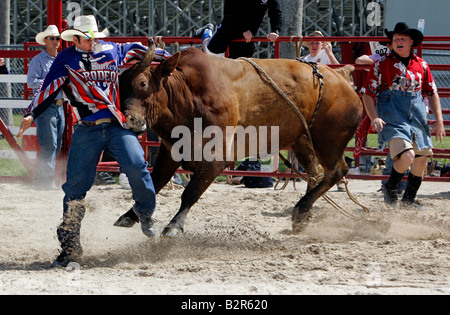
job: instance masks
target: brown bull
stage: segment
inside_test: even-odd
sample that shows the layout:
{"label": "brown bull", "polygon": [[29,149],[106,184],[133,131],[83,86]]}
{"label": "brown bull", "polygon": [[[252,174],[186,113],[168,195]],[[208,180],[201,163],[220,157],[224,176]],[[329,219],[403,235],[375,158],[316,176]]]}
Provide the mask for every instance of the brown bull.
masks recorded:
{"label": "brown bull", "polygon": [[[176,54],[155,68],[150,67],[153,49],[149,49],[148,57],[122,74],[120,81],[122,109],[127,117],[129,128],[139,131],[146,125],[162,138],[162,143],[155,161],[152,176],[157,193],[167,184],[179,167],[194,172],[183,193],[179,211],[163,231],[163,236],[176,236],[182,229],[188,212],[214,180],[228,165],[226,158],[209,161],[203,159],[199,161],[194,159],[195,141],[192,141],[192,157],[178,162],[173,159],[171,149],[179,140],[171,137],[172,130],[178,126],[185,126],[194,131],[194,118],[201,118],[202,128],[217,126],[223,130],[223,143],[226,148],[226,127],[273,126],[279,126],[279,149],[291,146],[299,161],[311,178],[319,178],[319,163],[323,168],[323,179],[318,183],[308,185],[307,192],[296,205],[292,216],[294,229],[302,225],[316,200],[346,175],[348,168],[344,158],[344,150],[357,129],[363,109],[360,99],[344,76],[324,65],[319,65],[319,70],[323,77],[322,97],[318,108],[319,90],[319,80],[310,65],[292,60],[252,60],[262,68],[299,110],[308,124],[315,118],[310,127],[311,141],[305,132],[305,125],[281,95],[275,91],[252,65],[244,60],[233,60],[207,55],[195,48],[190,48]],[[117,226],[131,226],[138,220],[131,210],[116,221]],[[203,139],[203,146],[211,139]],[[268,142],[272,138],[269,131]]]}

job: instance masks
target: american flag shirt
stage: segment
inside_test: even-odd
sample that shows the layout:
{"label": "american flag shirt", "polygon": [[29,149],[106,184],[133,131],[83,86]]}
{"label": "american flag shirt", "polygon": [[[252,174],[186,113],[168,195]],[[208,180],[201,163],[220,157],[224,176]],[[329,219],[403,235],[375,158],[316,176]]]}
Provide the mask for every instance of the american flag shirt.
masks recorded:
{"label": "american flag shirt", "polygon": [[[70,101],[78,120],[95,120],[104,118],[115,117],[125,127],[126,120],[120,109],[119,86],[119,67],[134,59],[143,60],[148,48],[138,43],[119,44],[111,42],[98,41],[94,46],[94,52],[87,52],[80,50],[75,46],[70,47],[60,52],[54,61],[42,85],[37,91],[31,104],[25,112],[25,116],[32,115],[36,118],[49,107],[60,90],[66,85],[64,92]],[[154,61],[161,61],[170,57],[170,53],[157,48]]]}
{"label": "american flag shirt", "polygon": [[366,94],[374,98],[380,93],[390,88],[400,91],[407,92],[417,92],[422,91],[422,94],[431,95],[437,92],[437,88],[428,65],[423,59],[412,53],[408,66],[406,66],[397,58],[393,52],[390,52],[373,65],[365,82],[361,91],[361,93]]}

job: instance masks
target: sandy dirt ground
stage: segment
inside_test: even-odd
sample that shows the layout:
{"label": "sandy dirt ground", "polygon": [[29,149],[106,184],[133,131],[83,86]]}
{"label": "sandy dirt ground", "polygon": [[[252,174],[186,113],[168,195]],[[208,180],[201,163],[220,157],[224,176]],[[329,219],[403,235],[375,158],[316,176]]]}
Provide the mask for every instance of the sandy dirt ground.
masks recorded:
{"label": "sandy dirt ground", "polygon": [[[450,294],[450,184],[425,182],[419,192],[419,198],[426,209],[387,208],[383,203],[378,181],[351,180],[348,187],[357,200],[371,209],[372,213],[368,216],[344,194],[332,188],[328,195],[354,217],[347,217],[320,198],[314,206],[312,220],[302,233],[294,234],[291,229],[292,208],[305,191],[305,183],[290,184],[285,190],[253,189],[219,183],[213,184],[194,207],[187,218],[184,234],[177,239],[145,238],[138,226],[128,229],[113,227],[115,220],[132,206],[131,192],[116,185],[94,187],[87,196],[88,211],[82,225],[82,243],[85,254],[81,260],[65,269],[50,269],[49,265],[60,252],[55,230],[62,219],[62,191],[38,191],[16,184],[0,184],[0,294],[193,294],[259,295],[324,294]],[[159,234],[179,208],[182,189],[164,189],[158,196],[155,217]]]}

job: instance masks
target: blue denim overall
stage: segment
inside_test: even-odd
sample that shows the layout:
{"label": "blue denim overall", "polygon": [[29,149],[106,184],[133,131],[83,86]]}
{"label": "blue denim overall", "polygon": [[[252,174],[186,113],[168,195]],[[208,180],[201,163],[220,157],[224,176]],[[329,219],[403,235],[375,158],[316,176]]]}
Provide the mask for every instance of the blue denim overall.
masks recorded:
{"label": "blue denim overall", "polygon": [[425,104],[421,92],[406,92],[388,89],[377,95],[377,114],[386,124],[379,136],[379,142],[383,144],[390,141],[395,138],[400,138],[406,140],[411,143],[415,142],[419,150],[432,148],[432,142],[431,135],[427,119],[427,113]]}

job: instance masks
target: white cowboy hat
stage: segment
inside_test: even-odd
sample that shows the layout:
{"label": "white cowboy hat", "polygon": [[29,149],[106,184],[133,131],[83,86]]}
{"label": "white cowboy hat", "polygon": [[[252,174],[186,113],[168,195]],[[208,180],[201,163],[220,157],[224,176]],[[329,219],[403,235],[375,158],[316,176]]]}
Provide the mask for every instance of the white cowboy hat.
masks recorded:
{"label": "white cowboy hat", "polygon": [[103,38],[107,37],[109,32],[106,28],[101,32],[99,32],[96,20],[92,14],[87,16],[80,16],[75,18],[74,22],[73,29],[69,29],[62,32],[61,38],[66,41],[73,41],[73,36],[75,35],[86,36],[90,38],[94,37],[95,38]]}
{"label": "white cowboy hat", "polygon": [[58,28],[54,25],[49,25],[46,30],[37,34],[35,38],[37,43],[41,45],[46,45],[46,43],[44,41],[45,38],[49,36],[59,37],[60,35]]}

